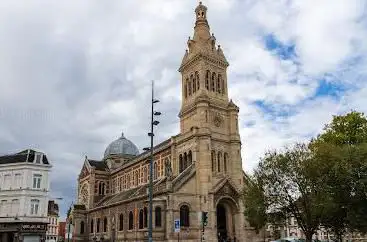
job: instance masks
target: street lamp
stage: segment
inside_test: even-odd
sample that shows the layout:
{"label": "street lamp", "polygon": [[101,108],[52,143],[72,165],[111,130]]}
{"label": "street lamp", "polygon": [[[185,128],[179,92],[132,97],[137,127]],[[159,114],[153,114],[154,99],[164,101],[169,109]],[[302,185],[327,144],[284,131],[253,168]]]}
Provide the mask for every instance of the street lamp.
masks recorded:
{"label": "street lamp", "polygon": [[151,103],[151,129],[148,135],[150,138],[151,143],[150,148],[144,148],[145,152],[150,150],[150,156],[149,185],[149,215],[148,236],[148,240],[149,242],[153,242],[152,229],[152,222],[153,220],[152,215],[153,205],[152,203],[153,193],[153,144],[154,130],[154,126],[157,126],[160,122],[156,120],[154,120],[154,116],[158,116],[162,114],[160,113],[162,112],[154,111],[154,104],[158,103],[159,101],[160,100],[154,98],[154,81],[152,81],[152,89],[151,98],[152,96]]}

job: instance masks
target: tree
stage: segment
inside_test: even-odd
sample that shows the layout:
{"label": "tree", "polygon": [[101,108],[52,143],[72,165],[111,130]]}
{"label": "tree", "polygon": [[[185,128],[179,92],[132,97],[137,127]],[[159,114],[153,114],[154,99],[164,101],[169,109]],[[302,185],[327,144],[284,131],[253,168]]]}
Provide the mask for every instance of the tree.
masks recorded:
{"label": "tree", "polygon": [[[256,202],[245,204],[246,208],[245,214],[248,215],[248,219],[256,225],[260,225],[264,220],[264,210],[267,214],[278,213],[288,214],[294,217],[306,236],[306,241],[312,241],[312,236],[319,227],[324,210],[324,205],[328,198],[324,196],[323,185],[323,176],[319,173],[320,160],[315,159],[310,149],[304,144],[298,144],[293,147],[289,148],[282,152],[275,151],[266,153],[255,170],[253,180],[256,185],[250,185],[245,188],[245,194],[254,197]],[[256,217],[256,211],[260,211],[258,217]],[[255,205],[258,201],[261,205]]]}
{"label": "tree", "polygon": [[325,183],[327,194],[330,198],[326,205],[327,215],[322,218],[322,224],[326,227],[331,229],[340,241],[347,228],[350,230],[357,230],[363,232],[367,232],[367,220],[365,214],[367,214],[367,119],[363,113],[352,111],[344,115],[334,116],[330,124],[325,125],[324,132],[320,134],[317,138],[311,141],[310,147],[318,158],[326,162],[320,167],[325,175]]}
{"label": "tree", "polygon": [[250,225],[255,229],[256,233],[258,233],[260,229],[264,227],[268,221],[267,219],[266,208],[264,193],[263,188],[256,176],[252,176],[247,178],[246,189],[244,189],[244,196],[243,196],[246,209],[245,210],[245,215]]}

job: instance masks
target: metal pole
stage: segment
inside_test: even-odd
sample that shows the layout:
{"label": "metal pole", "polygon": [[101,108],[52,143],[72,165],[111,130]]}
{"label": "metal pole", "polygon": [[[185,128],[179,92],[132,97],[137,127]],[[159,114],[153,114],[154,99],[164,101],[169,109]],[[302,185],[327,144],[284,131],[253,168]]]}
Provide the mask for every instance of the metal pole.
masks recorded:
{"label": "metal pole", "polygon": [[154,107],[153,109],[154,101],[154,81],[152,81],[152,91],[151,95],[152,99],[151,102],[151,133],[150,138],[151,136],[150,157],[150,168],[149,186],[149,229],[148,227],[149,235],[148,233],[149,242],[153,242],[152,235],[152,213],[153,205],[152,207],[153,187],[153,135],[154,137],[153,128],[153,123]]}

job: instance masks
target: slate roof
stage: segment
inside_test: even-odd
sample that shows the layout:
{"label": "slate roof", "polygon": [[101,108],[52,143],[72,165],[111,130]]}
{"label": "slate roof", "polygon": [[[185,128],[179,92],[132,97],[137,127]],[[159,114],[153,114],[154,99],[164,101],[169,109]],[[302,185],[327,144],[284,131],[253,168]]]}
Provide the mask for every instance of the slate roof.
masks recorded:
{"label": "slate roof", "polygon": [[[35,151],[31,149],[27,150],[24,150],[20,152],[13,154],[8,155],[0,156],[0,164],[6,164],[19,163],[23,163],[27,162],[27,156],[28,158],[28,163],[33,163],[36,151]],[[43,155],[43,161],[42,159],[43,164],[49,164],[49,162],[46,155],[44,153]]]}
{"label": "slate roof", "polygon": [[[145,185],[133,188],[126,191],[121,192],[117,194],[110,195],[104,198],[98,203],[96,207],[106,206],[111,205],[115,203],[121,202],[126,200],[131,199],[145,195],[148,196],[147,191],[147,190],[149,186],[150,185],[146,184]],[[162,190],[164,189],[158,189],[163,186],[165,187],[166,185],[165,180],[161,179],[160,180],[154,181],[153,184],[153,193],[160,192],[164,191]]]}
{"label": "slate roof", "polygon": [[88,159],[89,164],[94,167],[97,169],[95,170],[106,171],[108,170],[108,168],[105,162],[101,161],[94,160],[90,160]]}

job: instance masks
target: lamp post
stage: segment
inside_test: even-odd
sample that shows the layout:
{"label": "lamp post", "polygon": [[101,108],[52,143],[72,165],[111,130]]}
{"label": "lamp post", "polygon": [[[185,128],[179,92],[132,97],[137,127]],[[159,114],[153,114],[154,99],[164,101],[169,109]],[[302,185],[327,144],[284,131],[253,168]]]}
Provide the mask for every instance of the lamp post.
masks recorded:
{"label": "lamp post", "polygon": [[153,160],[154,156],[153,151],[153,144],[154,130],[154,126],[158,125],[160,121],[154,120],[154,116],[158,116],[162,114],[160,113],[162,112],[154,111],[154,104],[158,103],[160,101],[154,98],[154,81],[152,81],[151,106],[151,120],[150,124],[151,126],[151,130],[148,134],[149,137],[150,135],[150,148],[144,148],[145,152],[146,151],[150,150],[149,181],[149,214],[148,235],[148,240],[149,242],[153,242],[152,224],[153,218],[152,219],[153,201],[152,203],[153,195],[153,164],[154,164]]}

